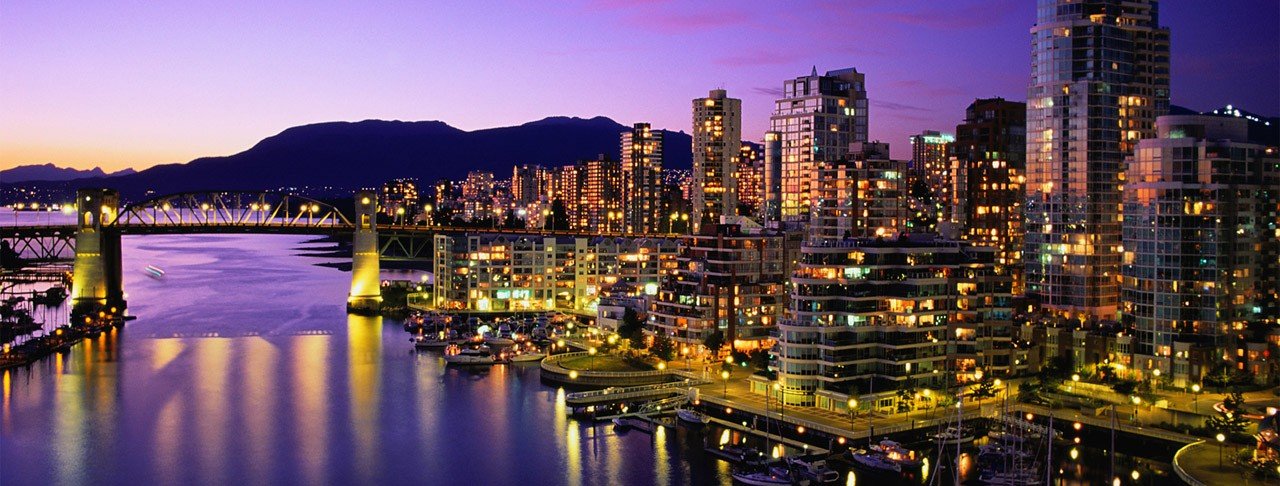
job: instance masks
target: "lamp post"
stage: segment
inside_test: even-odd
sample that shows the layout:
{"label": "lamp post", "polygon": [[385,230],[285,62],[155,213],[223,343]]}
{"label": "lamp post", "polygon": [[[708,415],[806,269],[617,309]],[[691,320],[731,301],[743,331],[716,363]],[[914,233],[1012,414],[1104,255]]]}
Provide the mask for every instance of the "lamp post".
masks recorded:
{"label": "lamp post", "polygon": [[1219,468],[1221,469],[1223,466],[1223,444],[1225,440],[1225,435],[1222,433],[1218,433],[1215,437],[1219,444]]}
{"label": "lamp post", "polygon": [[1193,393],[1193,413],[1198,413],[1198,397],[1200,393],[1202,388],[1199,384],[1193,384],[1191,388]]}
{"label": "lamp post", "polygon": [[786,390],[782,386],[780,382],[776,382],[772,385],[779,397],[779,406],[778,406],[781,416],[780,432],[782,426],[785,426],[785,396]]}
{"label": "lamp post", "polygon": [[681,354],[682,358],[685,362],[686,366],[686,370],[688,373],[689,369],[689,362],[688,357],[689,349],[687,345],[686,345],[681,348]]}
{"label": "lamp post", "polygon": [[597,353],[597,349],[595,347],[591,347],[588,349],[589,359],[589,369],[594,371],[594,357]]}
{"label": "lamp post", "polygon": [[853,398],[849,398],[847,402],[847,406],[849,410],[850,422],[850,427],[851,433],[855,427],[855,409],[857,406],[857,400]]}
{"label": "lamp post", "polygon": [[727,370],[722,370],[721,375],[724,384],[723,395],[724,398],[727,399],[727,383],[731,373]]}

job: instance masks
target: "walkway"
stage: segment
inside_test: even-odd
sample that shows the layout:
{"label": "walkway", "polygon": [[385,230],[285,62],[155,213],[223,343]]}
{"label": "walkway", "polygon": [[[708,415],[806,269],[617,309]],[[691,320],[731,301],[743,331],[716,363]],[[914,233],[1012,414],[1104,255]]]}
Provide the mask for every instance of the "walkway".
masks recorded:
{"label": "walkway", "polygon": [[1217,442],[1198,442],[1185,447],[1176,454],[1173,462],[1176,471],[1186,480],[1194,486],[1201,485],[1256,484],[1265,484],[1260,481],[1244,474],[1245,470],[1231,463],[1231,459],[1239,446],[1227,443],[1220,448]]}

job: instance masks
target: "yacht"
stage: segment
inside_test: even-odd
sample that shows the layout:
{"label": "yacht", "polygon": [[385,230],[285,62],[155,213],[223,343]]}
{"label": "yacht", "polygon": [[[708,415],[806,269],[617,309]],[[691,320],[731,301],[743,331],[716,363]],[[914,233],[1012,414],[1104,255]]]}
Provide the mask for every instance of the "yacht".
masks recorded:
{"label": "yacht", "polygon": [[681,408],[676,410],[677,417],[682,421],[693,424],[703,425],[709,422],[710,418],[706,415],[694,409]]}
{"label": "yacht", "polygon": [[921,465],[922,461],[916,458],[914,451],[908,450],[899,443],[888,439],[884,439],[877,444],[870,447],[872,451],[882,454],[888,459],[904,467],[917,467]]}
{"label": "yacht", "polygon": [[492,365],[497,363],[497,359],[486,346],[459,348],[455,345],[451,345],[444,357],[447,364],[456,365]]}
{"label": "yacht", "polygon": [[453,343],[445,337],[445,333],[443,331],[437,334],[420,336],[411,339],[414,343],[415,349],[442,349]]}
{"label": "yacht", "polygon": [[971,442],[975,439],[970,431],[952,426],[951,426],[939,432],[931,435],[931,438],[943,445],[955,445]]}
{"label": "yacht", "polygon": [[543,360],[546,355],[539,350],[536,346],[527,343],[524,345],[517,345],[510,350],[510,360],[513,362],[534,362]]}
{"label": "yacht", "polygon": [[855,451],[851,449],[849,452],[856,464],[870,469],[900,473],[902,469],[900,464],[891,460],[883,454],[860,449]]}
{"label": "yacht", "polygon": [[978,480],[982,483],[991,485],[1012,486],[1036,486],[1043,483],[1038,474],[1032,471],[1004,471],[1000,472],[992,471],[984,471],[979,476]]}
{"label": "yacht", "polygon": [[510,324],[504,322],[498,326],[496,333],[490,333],[485,336],[485,343],[491,346],[510,346],[515,344]]}
{"label": "yacht", "polygon": [[793,474],[819,484],[829,484],[838,481],[840,476],[838,472],[828,466],[825,460],[805,460],[797,458],[787,460],[788,465]]}
{"label": "yacht", "polygon": [[734,470],[731,474],[733,480],[739,483],[751,486],[771,486],[800,484],[807,485],[808,481],[799,482],[794,480],[790,474],[780,474],[780,472],[773,469],[762,471]]}

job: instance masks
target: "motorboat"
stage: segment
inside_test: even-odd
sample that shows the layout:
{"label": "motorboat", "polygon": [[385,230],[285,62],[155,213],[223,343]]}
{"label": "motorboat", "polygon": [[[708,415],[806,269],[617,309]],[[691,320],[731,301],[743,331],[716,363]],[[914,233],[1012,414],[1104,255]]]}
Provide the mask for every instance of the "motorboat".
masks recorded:
{"label": "motorboat", "polygon": [[517,351],[511,356],[510,360],[513,362],[533,362],[540,361],[546,357],[546,355],[540,352],[539,353],[536,349],[531,351]]}
{"label": "motorboat", "polygon": [[818,459],[812,460],[806,460],[798,458],[787,459],[787,463],[793,475],[798,475],[813,482],[820,484],[830,484],[838,481],[840,477],[839,472],[829,467],[825,460]]}
{"label": "motorboat", "polygon": [[445,355],[444,358],[447,364],[456,365],[492,365],[497,363],[497,358],[490,352],[489,348],[484,346],[459,348],[455,345],[451,345]]}
{"label": "motorboat", "polygon": [[943,430],[930,436],[934,440],[943,445],[953,445],[966,443],[974,441],[974,437],[970,431],[965,429],[961,429],[954,426],[950,426]]}
{"label": "motorboat", "polygon": [[742,444],[727,444],[717,448],[710,447],[706,449],[708,452],[721,457],[733,463],[757,467],[761,467],[768,463],[768,457],[758,449]]}
{"label": "motorboat", "polygon": [[694,424],[700,425],[708,423],[710,419],[707,415],[694,409],[684,408],[680,408],[676,410],[677,418],[684,422]]}
{"label": "motorboat", "polygon": [[861,449],[856,450],[850,450],[850,454],[855,463],[869,469],[899,473],[901,472],[901,465],[891,460],[883,454]]}
{"label": "motorboat", "polygon": [[914,451],[908,450],[899,443],[895,441],[887,439],[883,439],[877,444],[870,446],[871,451],[881,453],[888,459],[904,467],[917,467],[921,465],[922,461],[916,457]]}
{"label": "motorboat", "polygon": [[165,271],[154,265],[148,265],[144,268],[144,272],[148,274],[148,276],[154,279],[159,279],[165,277]]}
{"label": "motorboat", "polygon": [[978,480],[982,483],[991,485],[1012,486],[1035,486],[1043,483],[1039,474],[1029,470],[1022,471],[985,471],[980,474]]}
{"label": "motorboat", "polygon": [[440,334],[429,336],[419,336],[412,339],[413,342],[416,349],[443,349],[453,343],[443,337],[444,332],[438,333]]}
{"label": "motorboat", "polygon": [[790,474],[781,474],[772,469],[761,471],[735,470],[731,472],[732,479],[739,483],[751,486],[769,486],[802,484],[807,485],[809,481],[798,482],[793,479]]}
{"label": "motorboat", "polygon": [[1041,437],[1039,433],[1033,432],[1026,432],[1025,434],[1021,434],[1007,430],[993,430],[988,432],[988,437],[994,440],[1006,443],[1021,443],[1028,440],[1039,440]]}

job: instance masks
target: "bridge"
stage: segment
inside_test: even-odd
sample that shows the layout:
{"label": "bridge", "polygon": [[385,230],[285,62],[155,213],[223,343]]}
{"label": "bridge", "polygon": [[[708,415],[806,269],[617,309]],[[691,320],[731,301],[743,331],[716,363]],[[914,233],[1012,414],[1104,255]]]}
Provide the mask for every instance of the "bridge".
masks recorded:
{"label": "bridge", "polygon": [[535,236],[601,237],[675,237],[667,234],[636,234],[567,230],[511,229],[393,224],[378,224],[376,196],[370,191],[355,192],[354,220],[330,204],[307,197],[268,191],[210,191],[169,194],[122,206],[117,192],[110,189],[79,189],[77,196],[75,225],[0,226],[0,243],[27,259],[38,262],[74,259],[72,286],[73,315],[109,317],[123,311],[126,305],[123,295],[120,257],[121,235],[243,233],[352,235],[352,282],[348,300],[349,311],[375,311],[380,305],[380,260],[420,260],[429,258],[435,234],[496,233]]}

